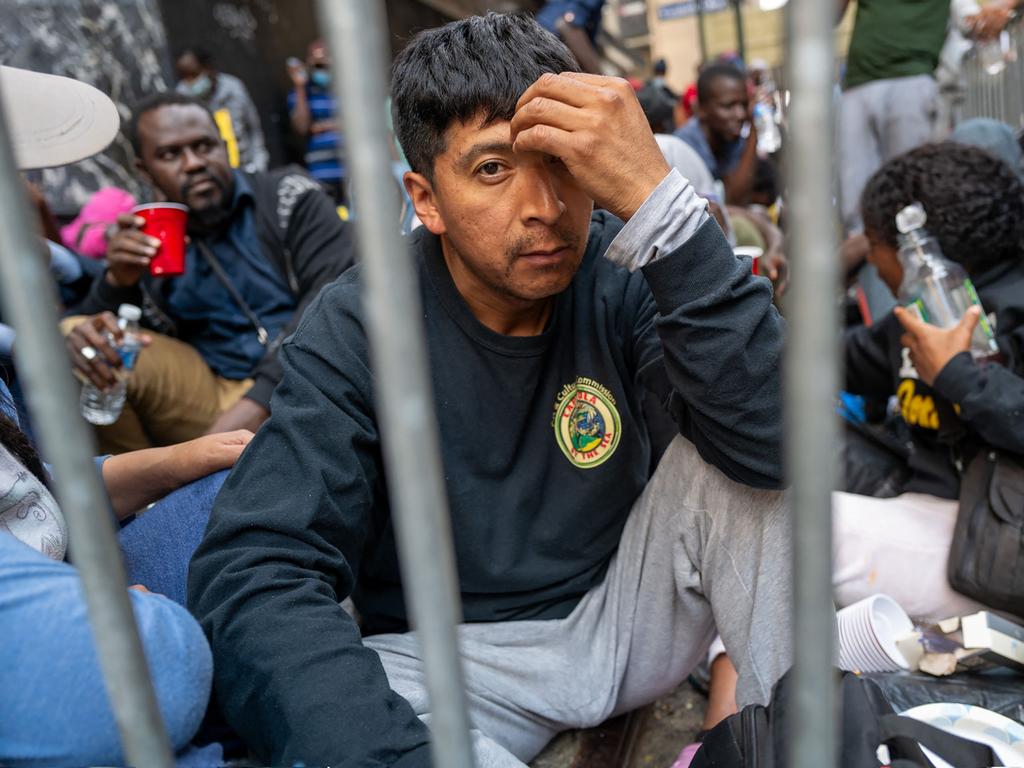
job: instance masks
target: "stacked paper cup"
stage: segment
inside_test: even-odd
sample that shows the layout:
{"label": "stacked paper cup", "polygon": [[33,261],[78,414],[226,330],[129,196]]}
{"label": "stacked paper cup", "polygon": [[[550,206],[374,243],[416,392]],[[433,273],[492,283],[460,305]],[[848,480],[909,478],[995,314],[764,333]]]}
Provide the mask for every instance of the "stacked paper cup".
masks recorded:
{"label": "stacked paper cup", "polygon": [[837,615],[840,653],[840,666],[843,670],[863,672],[883,672],[909,668],[909,663],[897,647],[896,641],[913,629],[912,621],[894,599],[879,593],[840,610]]}

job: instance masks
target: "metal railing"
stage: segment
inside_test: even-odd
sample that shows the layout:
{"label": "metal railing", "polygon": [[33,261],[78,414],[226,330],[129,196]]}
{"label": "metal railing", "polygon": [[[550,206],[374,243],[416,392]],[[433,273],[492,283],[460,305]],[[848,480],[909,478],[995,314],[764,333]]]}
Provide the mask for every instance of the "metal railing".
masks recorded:
{"label": "metal railing", "polygon": [[962,66],[963,93],[961,102],[955,107],[954,118],[957,123],[975,117],[989,117],[1005,122],[1016,130],[1024,129],[1024,17],[1019,16],[1012,20],[998,40],[987,43],[975,43],[965,55]]}
{"label": "metal railing", "polygon": [[[431,705],[434,764],[446,768],[469,768],[473,765],[466,701],[455,633],[461,614],[415,266],[398,233],[399,210],[393,193],[385,116],[386,26],[379,0],[320,0],[321,19],[341,75],[338,93],[345,113],[355,191],[364,204],[356,221],[366,282],[365,301],[389,489],[393,503],[407,603],[421,644]],[[790,156],[788,181],[792,267],[791,330],[787,360],[788,464],[794,483],[796,696],[792,706],[792,764],[798,768],[823,768],[834,764],[837,753],[832,664],[830,501],[834,428],[832,401],[838,382],[836,352],[837,324],[832,297],[839,278],[833,254],[832,164],[832,15],[831,6],[818,0],[791,0],[788,13],[791,143],[802,148]],[[170,765],[170,755],[134,625],[111,521],[91,461],[92,440],[78,414],[68,363],[56,329],[50,281],[33,250],[34,239],[8,141],[0,122],[0,271],[7,315],[19,332],[19,366],[28,379],[32,414],[41,428],[43,445],[56,468],[58,493],[68,517],[76,564],[81,572],[105,678],[129,763],[148,766]]]}
{"label": "metal railing", "polygon": [[18,173],[10,143],[8,125],[0,103],[0,279],[5,317],[17,331],[16,358],[20,375],[24,377],[29,408],[45,454],[53,466],[56,493],[67,522],[69,546],[84,587],[87,610],[108,695],[128,764],[159,768],[174,766],[169,743],[149,675],[131,608],[121,556],[106,495],[92,459],[95,444],[89,427],[78,412],[78,395],[58,328],[54,288],[32,225],[33,219]]}
{"label": "metal railing", "polygon": [[835,614],[832,601],[831,530],[831,496],[837,474],[833,456],[838,434],[833,405],[839,384],[838,319],[835,298],[839,284],[833,206],[834,74],[834,4],[813,0],[790,0],[786,10],[787,46],[786,77],[791,97],[788,114],[789,146],[800,149],[786,154],[787,217],[787,247],[793,278],[787,301],[789,328],[785,363],[786,463],[791,484],[794,546],[794,698],[789,704],[790,764],[796,768],[827,768],[837,761],[837,716],[833,670]]}

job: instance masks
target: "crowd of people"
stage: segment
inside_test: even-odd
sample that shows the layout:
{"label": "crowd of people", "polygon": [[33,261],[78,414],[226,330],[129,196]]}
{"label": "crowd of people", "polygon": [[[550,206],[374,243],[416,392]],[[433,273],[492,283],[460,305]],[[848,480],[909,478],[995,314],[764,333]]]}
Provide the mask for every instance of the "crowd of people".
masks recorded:
{"label": "crowd of people", "polygon": [[[785,115],[766,68],[727,57],[704,65],[691,90],[674,92],[659,61],[645,83],[598,74],[599,2],[548,2],[538,15],[477,15],[417,34],[394,60],[389,104],[406,239],[419,286],[464,618],[458,630],[476,761],[482,767],[524,766],[560,731],[593,726],[658,699],[703,665],[710,675],[705,732],[748,703],[765,703],[792,662],[792,558],[783,446],[782,366],[786,283]],[[238,756],[267,764],[428,766],[430,713],[420,649],[404,601],[365,326],[359,248],[346,214],[359,211],[346,182],[344,127],[332,95],[330,50],[317,40],[303,60],[288,60],[290,126],[304,144],[305,167],[270,168],[258,113],[243,84],[194,47],[176,56],[177,87],[139,101],[126,126],[139,178],[158,201],[188,208],[183,273],[155,275],[150,267],[163,248],[126,192],[105,188],[62,227],[37,189],[26,186],[55,284],[70,366],[86,387],[126,389],[120,417],[96,429],[102,475],[132,590],[131,599],[162,712],[181,765],[210,765]],[[1024,170],[1014,129],[982,118],[945,130],[935,77],[949,30],[983,41],[1004,29],[1012,3],[970,8],[948,0],[859,0],[839,106],[836,253],[847,275],[843,402],[858,402],[842,452],[847,471],[832,500],[835,605],[839,608],[883,591],[919,621],[937,620],[985,608],[984,600],[956,593],[945,576],[965,465],[986,450],[1024,456]],[[14,330],[0,324],[0,608],[10,663],[0,664],[0,763],[16,765],[118,764],[124,760],[100,674],[61,510],[26,414]],[[966,270],[981,306],[944,328],[897,304],[907,275],[897,214],[916,203],[944,256]],[[134,366],[122,356],[121,306],[139,307],[144,333]],[[977,324],[990,328],[997,352],[981,359],[969,352]],[[78,146],[79,161],[99,151],[115,137],[99,132]],[[18,133],[45,141],[36,114],[21,113]],[[884,445],[885,477],[858,469],[877,465]],[[4,85],[31,74],[3,67]],[[32,87],[70,88],[51,77]]]}

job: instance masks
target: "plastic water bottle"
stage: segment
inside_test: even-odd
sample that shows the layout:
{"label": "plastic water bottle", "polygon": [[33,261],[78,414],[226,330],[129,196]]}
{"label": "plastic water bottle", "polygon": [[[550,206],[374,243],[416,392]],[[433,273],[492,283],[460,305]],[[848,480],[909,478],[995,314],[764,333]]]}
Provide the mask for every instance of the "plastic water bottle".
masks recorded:
{"label": "plastic water bottle", "polygon": [[[925,322],[945,328],[957,325],[971,306],[981,306],[980,300],[972,283],[960,265],[945,258],[937,240],[923,228],[928,217],[921,203],[914,203],[901,210],[896,218],[900,247],[898,254],[904,272],[898,295],[899,302]],[[992,329],[983,310],[972,335],[970,352],[975,359],[980,360],[992,357],[999,352]]]}
{"label": "plastic water bottle", "polygon": [[[124,335],[118,350],[122,363],[122,368],[114,370],[118,380],[108,391],[101,390],[91,383],[85,384],[82,389],[80,402],[82,415],[89,422],[96,425],[109,425],[117,421],[123,409],[126,396],[126,379],[134,367],[141,346],[139,322],[142,314],[140,308],[134,305],[123,304],[118,307],[118,325]],[[113,337],[108,334],[108,340],[113,344]]]}
{"label": "plastic water bottle", "polygon": [[774,82],[770,75],[766,75],[758,89],[755,103],[753,109],[753,119],[757,132],[757,153],[763,157],[776,153],[781,147],[782,139],[777,116],[778,110],[778,92]]}

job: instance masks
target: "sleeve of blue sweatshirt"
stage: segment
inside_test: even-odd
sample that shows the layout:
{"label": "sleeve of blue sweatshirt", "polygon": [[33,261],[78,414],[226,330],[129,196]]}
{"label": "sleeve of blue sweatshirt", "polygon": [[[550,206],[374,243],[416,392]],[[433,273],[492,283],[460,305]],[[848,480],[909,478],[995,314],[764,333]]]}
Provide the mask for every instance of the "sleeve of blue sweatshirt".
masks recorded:
{"label": "sleeve of blue sweatshirt", "polygon": [[[345,314],[355,300],[338,300],[348,290],[354,298],[358,285],[344,277],[322,293],[280,355],[284,376],[273,397],[272,414],[237,464],[214,505],[207,531],[190,564],[187,602],[209,637],[214,656],[215,690],[227,720],[265,764],[280,765],[304,764],[354,768],[429,766],[428,731],[405,700],[391,689],[378,655],[363,645],[357,624],[338,603],[352,592],[370,527],[389,524],[379,517],[386,505],[364,332],[354,312]],[[268,484],[291,493],[267,493]]]}
{"label": "sleeve of blue sweatshirt", "polygon": [[684,435],[695,444],[703,458],[734,480],[759,488],[782,487],[782,395],[781,372],[784,326],[773,304],[770,282],[752,275],[749,260],[736,258],[718,224],[706,214],[706,204],[680,174],[673,170],[617,235],[605,257],[630,269],[642,269],[656,308],[638,314],[634,353],[639,381],[666,404]]}

